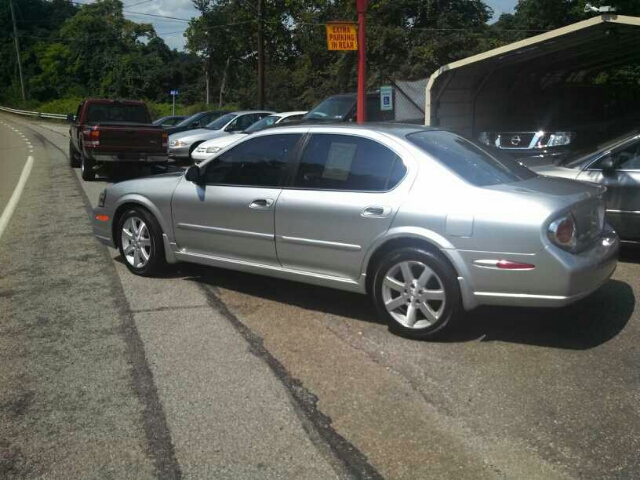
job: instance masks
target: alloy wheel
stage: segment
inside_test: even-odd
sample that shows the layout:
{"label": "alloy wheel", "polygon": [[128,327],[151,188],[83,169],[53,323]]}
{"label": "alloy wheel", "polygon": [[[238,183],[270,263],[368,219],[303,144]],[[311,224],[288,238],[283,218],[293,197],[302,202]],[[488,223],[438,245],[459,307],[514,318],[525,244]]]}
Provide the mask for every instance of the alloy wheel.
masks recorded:
{"label": "alloy wheel", "polygon": [[412,329],[420,329],[432,326],[440,319],[445,309],[446,301],[446,295],[443,281],[433,270],[423,263],[418,261],[402,261],[392,266],[387,272],[382,283],[382,299],[386,309],[390,316],[403,326]]}
{"label": "alloy wheel", "polygon": [[122,250],[127,262],[133,267],[137,269],[145,267],[149,261],[151,254],[151,238],[149,230],[145,222],[140,218],[136,216],[132,216],[127,218],[122,227],[121,234]]}

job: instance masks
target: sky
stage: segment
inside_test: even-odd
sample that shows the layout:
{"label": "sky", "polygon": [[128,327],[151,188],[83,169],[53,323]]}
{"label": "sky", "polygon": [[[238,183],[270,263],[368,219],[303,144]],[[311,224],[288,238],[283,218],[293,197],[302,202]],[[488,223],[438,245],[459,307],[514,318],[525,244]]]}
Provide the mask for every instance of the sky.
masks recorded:
{"label": "sky", "polygon": [[[154,17],[154,15],[168,16],[187,20],[198,14],[190,0],[123,0],[125,15],[128,19],[140,23],[144,22],[153,24],[158,35],[164,39],[166,44],[171,48],[183,49],[185,42],[183,33],[189,24],[185,21]],[[484,0],[494,11],[494,20],[497,20],[501,13],[512,13],[517,0]],[[90,3],[86,0],[80,0],[84,3]]]}

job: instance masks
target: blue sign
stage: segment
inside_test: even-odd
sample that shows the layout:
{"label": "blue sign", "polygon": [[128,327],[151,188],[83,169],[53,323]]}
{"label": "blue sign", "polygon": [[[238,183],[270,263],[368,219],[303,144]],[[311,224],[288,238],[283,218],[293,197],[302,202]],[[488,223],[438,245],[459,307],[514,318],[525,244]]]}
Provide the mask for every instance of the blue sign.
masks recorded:
{"label": "blue sign", "polygon": [[170,93],[172,96],[175,96],[179,94],[180,93],[176,90],[171,90]]}
{"label": "blue sign", "polygon": [[382,86],[380,90],[381,111],[389,111],[393,110],[393,88],[390,86]]}

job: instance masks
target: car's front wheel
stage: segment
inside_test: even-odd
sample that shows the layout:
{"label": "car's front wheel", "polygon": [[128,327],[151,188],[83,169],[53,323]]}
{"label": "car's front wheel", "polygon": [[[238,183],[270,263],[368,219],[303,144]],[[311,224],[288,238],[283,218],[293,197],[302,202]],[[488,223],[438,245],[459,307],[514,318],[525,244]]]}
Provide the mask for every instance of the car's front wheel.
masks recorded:
{"label": "car's front wheel", "polygon": [[144,276],[153,276],[160,272],[166,263],[161,227],[155,217],[145,209],[139,207],[135,207],[123,213],[118,224],[118,236],[119,250],[128,269],[134,274]]}
{"label": "car's front wheel", "polygon": [[387,320],[390,330],[403,336],[422,339],[433,338],[459,316],[462,309],[460,291],[455,271],[441,255],[431,251],[413,247],[406,247],[389,252],[378,265],[373,284],[373,299],[377,309]]}

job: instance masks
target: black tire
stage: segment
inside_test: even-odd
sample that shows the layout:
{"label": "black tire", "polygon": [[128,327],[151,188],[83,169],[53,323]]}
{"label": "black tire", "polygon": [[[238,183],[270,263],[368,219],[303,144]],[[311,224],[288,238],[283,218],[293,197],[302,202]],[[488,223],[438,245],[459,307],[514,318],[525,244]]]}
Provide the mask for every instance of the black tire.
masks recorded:
{"label": "black tire", "polygon": [[91,181],[95,179],[95,163],[92,159],[81,153],[80,155],[81,159],[81,171],[82,179],[86,181]]}
{"label": "black tire", "polygon": [[81,162],[80,157],[78,152],[75,148],[73,144],[73,142],[70,138],[69,145],[69,163],[71,168],[78,168],[81,166]]}
{"label": "black tire", "polygon": [[[125,212],[118,221],[118,228],[116,232],[116,241],[123,260],[128,269],[134,274],[147,277],[155,276],[165,268],[166,262],[163,239],[162,238],[162,230],[157,220],[150,212],[143,208],[139,207],[133,207]],[[135,252],[129,252],[125,253],[126,246],[123,237],[123,230],[130,219],[136,224],[138,219],[143,222],[147,229],[148,235],[142,235],[138,240],[139,244],[142,245],[142,239],[148,239],[149,243],[149,247],[148,251],[143,247],[148,254],[148,259],[144,265],[135,265]],[[130,227],[126,230],[135,234]]]}
{"label": "black tire", "polygon": [[[392,332],[405,337],[417,339],[426,339],[435,338],[461,315],[463,310],[460,289],[455,271],[442,255],[431,251],[413,247],[406,247],[390,251],[378,265],[374,276],[372,297],[377,310],[386,320]],[[424,277],[429,279],[424,287],[405,281],[402,266],[411,270],[411,278],[419,277],[428,268],[431,272]],[[385,304],[385,298],[388,303],[395,301],[399,306],[391,311],[401,320],[394,317],[388,310]],[[410,327],[409,305],[416,309],[414,326]],[[395,287],[385,287],[384,283],[387,275],[396,280]],[[422,295],[428,295],[430,291],[432,296],[443,296],[445,300],[431,299],[426,300]],[[424,314],[422,308],[426,308],[434,315],[429,318]],[[406,320],[406,324],[401,323],[402,319]],[[444,294],[438,293],[444,289]]]}

